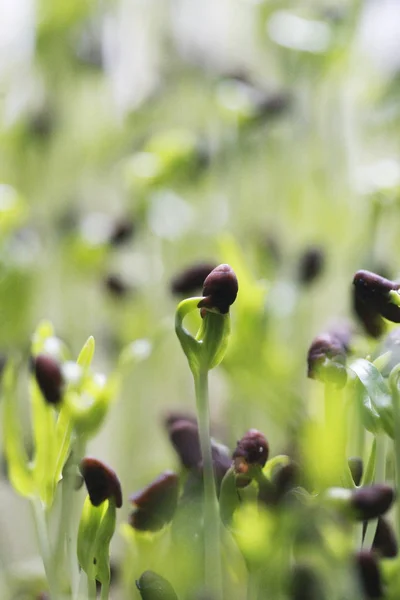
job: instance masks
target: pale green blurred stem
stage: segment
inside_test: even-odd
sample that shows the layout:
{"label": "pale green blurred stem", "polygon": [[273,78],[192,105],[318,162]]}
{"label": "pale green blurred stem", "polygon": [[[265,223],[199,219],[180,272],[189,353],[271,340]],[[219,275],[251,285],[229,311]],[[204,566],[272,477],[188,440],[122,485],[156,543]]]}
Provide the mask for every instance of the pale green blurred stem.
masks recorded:
{"label": "pale green blurred stem", "polygon": [[396,499],[396,527],[397,539],[400,540],[400,406],[399,404],[400,400],[398,386],[398,379],[399,373],[397,372],[393,377],[391,383],[391,387],[393,402],[394,430],[394,449],[395,469]]}
{"label": "pale green blurred stem", "polygon": [[[71,584],[73,595],[79,593],[79,579],[80,577],[79,566],[77,558],[77,544],[78,526],[74,519],[75,496],[73,492],[74,490],[74,477],[68,477],[69,482],[66,482],[66,495],[70,497],[71,502],[69,507],[68,518],[66,526],[66,539],[67,553],[71,580]],[[77,437],[73,446],[73,451],[75,456],[74,465],[79,465],[84,455],[86,448],[86,442],[83,438]],[[68,501],[68,497],[64,500]]]}
{"label": "pale green blurred stem", "polygon": [[39,546],[40,553],[42,558],[45,572],[49,587],[50,595],[53,600],[59,599],[56,574],[52,566],[52,551],[48,531],[47,523],[46,519],[45,508],[39,497],[33,497],[31,501]]}
{"label": "pale green blurred stem", "polygon": [[106,584],[102,584],[101,589],[101,593],[100,600],[108,600],[109,596],[109,590],[110,586],[109,582]]}
{"label": "pale green blurred stem", "polygon": [[204,499],[204,533],[205,555],[205,582],[207,589],[215,600],[222,600],[222,582],[220,540],[220,523],[211,448],[208,395],[208,372],[200,370],[198,374],[194,374],[198,423],[201,449],[203,461]]}
{"label": "pale green blurred stem", "polygon": [[96,584],[95,580],[89,577],[87,579],[87,584],[88,600],[95,600],[97,596]]}
{"label": "pale green blurred stem", "polygon": [[84,454],[86,443],[83,439],[78,437],[75,441],[72,448],[73,458],[66,466],[67,471],[64,475],[61,485],[62,487],[61,510],[57,535],[55,552],[52,558],[52,568],[55,573],[59,574],[64,568],[64,553],[66,548],[72,594],[72,598],[77,598],[79,594],[79,567],[77,559],[77,529],[74,517],[75,507],[75,496],[74,492],[76,467],[78,466]]}
{"label": "pale green blurred stem", "polygon": [[[386,435],[382,433],[376,436],[376,458],[375,479],[375,483],[385,483],[386,467]],[[375,536],[378,523],[378,519],[374,519],[368,523],[363,546],[368,549],[372,547],[373,541]]]}

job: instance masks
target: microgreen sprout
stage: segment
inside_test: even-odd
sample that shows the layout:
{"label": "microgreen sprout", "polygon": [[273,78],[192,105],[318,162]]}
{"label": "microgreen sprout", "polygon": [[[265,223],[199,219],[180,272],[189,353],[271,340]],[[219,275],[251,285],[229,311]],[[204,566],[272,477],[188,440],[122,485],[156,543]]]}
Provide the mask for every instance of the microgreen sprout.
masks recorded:
{"label": "microgreen sprout", "polygon": [[[223,598],[220,549],[220,528],[210,436],[208,396],[208,371],[217,366],[222,360],[227,347],[230,328],[229,306],[236,300],[238,289],[237,277],[229,265],[221,265],[213,270],[204,281],[203,298],[192,298],[181,302],[176,310],[175,330],[187,359],[194,378],[200,443],[203,461],[204,481],[204,524],[205,546],[205,579],[207,588],[219,600]],[[202,324],[195,338],[183,327],[183,320],[186,315],[197,308],[201,308]]]}

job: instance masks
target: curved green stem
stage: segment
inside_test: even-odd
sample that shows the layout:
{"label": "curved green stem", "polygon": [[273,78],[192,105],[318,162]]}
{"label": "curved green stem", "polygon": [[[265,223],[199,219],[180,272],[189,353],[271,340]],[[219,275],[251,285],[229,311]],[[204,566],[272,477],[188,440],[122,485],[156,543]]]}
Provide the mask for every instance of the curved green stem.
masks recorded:
{"label": "curved green stem", "polygon": [[220,523],[211,448],[208,396],[208,371],[199,371],[198,375],[194,375],[200,443],[203,461],[204,499],[204,533],[205,555],[205,579],[206,587],[215,600],[222,600],[222,582],[220,540]]}

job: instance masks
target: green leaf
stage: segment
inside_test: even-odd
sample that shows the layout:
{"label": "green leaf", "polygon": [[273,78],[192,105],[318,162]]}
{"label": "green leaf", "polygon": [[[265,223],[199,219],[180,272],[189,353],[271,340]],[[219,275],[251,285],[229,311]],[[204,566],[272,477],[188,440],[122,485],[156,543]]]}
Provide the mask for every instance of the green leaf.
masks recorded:
{"label": "green leaf", "polygon": [[80,366],[85,369],[90,367],[94,355],[95,347],[95,341],[93,336],[90,336],[85,343],[80,352],[76,362]]}
{"label": "green leaf", "polygon": [[56,483],[55,478],[55,471],[57,458],[56,435],[56,411],[53,406],[48,404],[44,399],[35,378],[31,375],[30,388],[30,395],[32,410],[33,433],[35,448],[35,452],[33,466],[33,471],[37,489],[41,499],[46,506],[50,507],[53,501],[54,497]]}
{"label": "green leaf", "polygon": [[71,443],[72,427],[71,419],[70,418],[67,407],[63,405],[59,413],[56,425],[56,434],[55,432],[56,440],[55,444],[56,446],[57,458],[56,462],[54,480],[56,485],[60,480],[62,476],[62,472],[69,455]]}
{"label": "green leaf", "polygon": [[72,389],[68,391],[64,398],[65,407],[76,433],[86,439],[95,435],[103,423],[112,402],[118,392],[119,381],[117,376],[112,376],[105,382],[102,377],[95,374],[85,378],[83,383],[78,391]]}
{"label": "green leaf", "polygon": [[115,530],[116,522],[116,507],[114,501],[107,500],[97,507],[93,506],[88,495],[85,500],[80,522],[78,534],[77,551],[79,564],[86,573],[89,578],[98,580],[102,584],[109,583],[110,578],[109,555],[109,546]]}
{"label": "green leaf", "polygon": [[35,485],[32,471],[24,445],[23,440],[18,412],[16,388],[16,367],[14,361],[10,360],[6,364],[3,376],[3,429],[4,451],[7,462],[10,482],[16,491],[23,496],[28,497],[33,495],[35,490]]}
{"label": "green leaf", "polygon": [[87,496],[84,503],[79,526],[77,544],[77,552],[79,564],[86,574],[92,578],[94,577],[94,567],[93,562],[96,537],[103,515],[107,508],[105,501],[99,507],[94,507],[90,501],[89,495]]}
{"label": "green leaf", "polygon": [[140,592],[142,600],[178,600],[178,598],[170,583],[163,577],[152,571],[145,571],[137,582],[137,586]]}
{"label": "green leaf", "polygon": [[371,404],[363,402],[364,409],[368,411],[370,416],[376,417],[374,411],[378,414],[383,428],[388,435],[393,439],[394,435],[394,428],[392,398],[387,385],[378,369],[370,362],[364,359],[358,359],[351,364],[349,369],[353,371],[365,389]]}

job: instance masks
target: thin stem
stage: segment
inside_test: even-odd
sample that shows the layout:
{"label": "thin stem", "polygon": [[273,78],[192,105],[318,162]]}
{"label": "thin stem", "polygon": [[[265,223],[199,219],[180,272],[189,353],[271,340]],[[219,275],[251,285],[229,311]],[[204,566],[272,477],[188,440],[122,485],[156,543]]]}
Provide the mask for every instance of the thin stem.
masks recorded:
{"label": "thin stem", "polygon": [[57,579],[54,571],[52,567],[52,560],[51,562],[52,552],[49,537],[44,506],[39,497],[33,497],[31,501],[36,529],[40,553],[42,558],[45,572],[49,587],[51,598],[57,600],[58,596]]}
{"label": "thin stem", "polygon": [[102,584],[101,589],[101,593],[100,600],[108,600],[109,598],[109,591],[110,585],[108,581],[106,584]]}
{"label": "thin stem", "polygon": [[246,600],[257,600],[258,596],[259,588],[259,576],[258,572],[253,570],[250,567],[248,575],[247,588],[247,593]]}
{"label": "thin stem", "polygon": [[398,372],[393,377],[391,388],[392,388],[393,409],[394,425],[394,447],[395,469],[395,478],[397,502],[396,513],[396,525],[397,539],[400,540],[400,504],[399,506],[400,498],[400,414],[398,382]]}
{"label": "thin stem", "polygon": [[[386,434],[380,434],[376,436],[376,460],[375,479],[375,483],[381,483],[385,482],[386,460]],[[374,519],[368,523],[363,546],[371,549],[375,535],[378,523],[378,519]]]}
{"label": "thin stem", "polygon": [[62,508],[60,518],[61,519],[57,542],[62,551],[64,547],[64,542],[66,542],[67,555],[71,584],[72,598],[79,598],[79,585],[80,577],[79,566],[77,558],[77,525],[74,519],[75,500],[74,487],[75,478],[74,476],[75,468],[80,462],[85,451],[85,447],[86,443],[83,439],[78,437],[75,441],[72,450],[72,457],[71,464],[67,466],[67,471],[65,479],[62,483]]}
{"label": "thin stem", "polygon": [[90,578],[92,577],[87,577],[87,586],[88,596],[88,600],[95,600],[97,596],[96,583],[95,579]]}
{"label": "thin stem", "polygon": [[205,554],[205,578],[206,586],[215,600],[222,600],[222,579],[220,545],[220,523],[215,483],[211,447],[208,396],[208,371],[201,371],[194,376],[195,382],[196,400],[200,443],[203,461],[204,499],[204,532]]}

